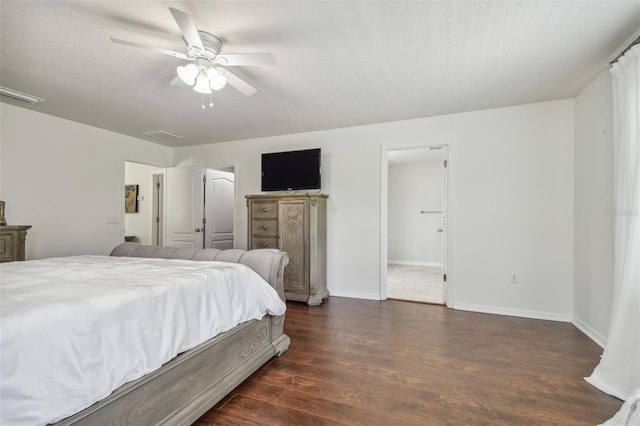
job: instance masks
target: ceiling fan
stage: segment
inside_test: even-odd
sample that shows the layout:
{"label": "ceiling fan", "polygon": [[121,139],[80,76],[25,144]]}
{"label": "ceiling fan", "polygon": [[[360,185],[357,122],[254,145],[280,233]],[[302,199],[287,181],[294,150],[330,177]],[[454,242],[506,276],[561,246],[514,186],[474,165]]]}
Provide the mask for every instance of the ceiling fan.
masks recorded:
{"label": "ceiling fan", "polygon": [[213,91],[222,89],[227,83],[232,87],[247,96],[257,94],[257,89],[223,67],[263,65],[272,66],[277,64],[274,55],[270,53],[251,53],[221,54],[223,43],[219,38],[212,34],[198,30],[192,17],[187,13],[174,8],[170,7],[171,12],[182,33],[187,46],[186,53],[182,53],[110,37],[112,42],[124,45],[153,51],[191,62],[186,65],[177,67],[177,77],[169,84],[181,86],[181,82],[190,86],[198,93],[209,94]]}

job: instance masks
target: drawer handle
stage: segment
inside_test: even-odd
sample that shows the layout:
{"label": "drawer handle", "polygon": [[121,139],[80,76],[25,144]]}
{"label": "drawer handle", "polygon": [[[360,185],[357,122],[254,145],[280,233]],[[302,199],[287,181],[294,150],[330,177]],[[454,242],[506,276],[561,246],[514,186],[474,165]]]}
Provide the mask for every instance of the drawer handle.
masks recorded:
{"label": "drawer handle", "polygon": [[261,210],[265,213],[268,212],[268,208],[265,207]]}
{"label": "drawer handle", "polygon": [[263,225],[262,229],[263,227],[263,230],[267,230],[268,229],[268,225]]}
{"label": "drawer handle", "polygon": [[269,245],[268,241],[267,243],[266,241],[264,244],[263,242],[263,247],[267,248]]}

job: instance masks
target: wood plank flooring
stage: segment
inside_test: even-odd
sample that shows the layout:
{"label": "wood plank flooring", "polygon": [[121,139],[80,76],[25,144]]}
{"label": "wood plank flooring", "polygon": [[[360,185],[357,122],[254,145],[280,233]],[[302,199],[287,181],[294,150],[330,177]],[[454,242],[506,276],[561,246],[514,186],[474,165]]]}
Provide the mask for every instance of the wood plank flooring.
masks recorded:
{"label": "wood plank flooring", "polygon": [[395,301],[373,301],[332,297],[327,302],[315,307],[289,302],[284,329],[291,338],[291,346],[283,356],[270,361],[201,418],[195,425],[548,425],[595,425],[612,416],[623,403],[597,390],[584,381],[598,362],[602,349],[571,324],[450,310],[441,306]]}

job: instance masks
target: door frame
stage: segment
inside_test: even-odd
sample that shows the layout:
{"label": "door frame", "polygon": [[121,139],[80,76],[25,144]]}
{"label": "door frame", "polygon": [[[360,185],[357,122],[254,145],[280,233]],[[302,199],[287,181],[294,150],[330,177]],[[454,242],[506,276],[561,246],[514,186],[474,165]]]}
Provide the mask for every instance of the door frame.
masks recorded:
{"label": "door frame", "polygon": [[447,225],[443,238],[444,245],[443,250],[443,273],[447,275],[447,280],[444,284],[444,302],[447,307],[454,308],[455,299],[454,272],[454,255],[453,236],[454,224],[453,187],[454,180],[452,179],[455,161],[451,161],[454,157],[454,144],[450,141],[444,141],[440,143],[432,143],[421,145],[381,145],[380,158],[380,186],[381,190],[380,221],[380,249],[379,294],[380,300],[386,300],[388,296],[387,282],[388,268],[387,264],[388,260],[388,151],[418,149],[425,149],[436,146],[447,146],[447,165],[443,185],[447,185],[443,195],[444,199],[443,207],[446,211]]}
{"label": "door frame", "polygon": [[161,173],[155,173],[152,175],[153,179],[152,198],[153,207],[152,222],[152,244],[161,247],[165,245],[165,234],[164,230],[165,224],[164,212],[165,188],[165,172]]}

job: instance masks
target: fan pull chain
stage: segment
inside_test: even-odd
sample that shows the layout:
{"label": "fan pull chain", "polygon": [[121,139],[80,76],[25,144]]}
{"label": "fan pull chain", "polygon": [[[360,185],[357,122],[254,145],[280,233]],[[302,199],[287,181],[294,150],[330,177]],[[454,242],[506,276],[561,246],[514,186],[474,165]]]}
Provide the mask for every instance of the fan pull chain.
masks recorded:
{"label": "fan pull chain", "polygon": [[[205,98],[204,100],[205,95],[206,94],[202,93],[202,103],[201,107],[204,111],[205,109]],[[212,98],[213,98],[211,93],[210,96],[210,100],[208,105],[210,106],[208,107],[214,107],[213,101]]]}

